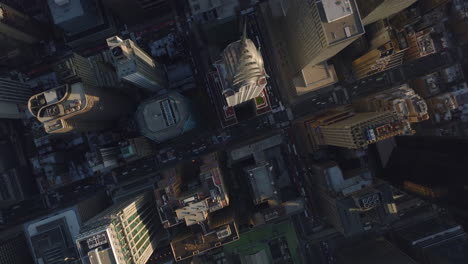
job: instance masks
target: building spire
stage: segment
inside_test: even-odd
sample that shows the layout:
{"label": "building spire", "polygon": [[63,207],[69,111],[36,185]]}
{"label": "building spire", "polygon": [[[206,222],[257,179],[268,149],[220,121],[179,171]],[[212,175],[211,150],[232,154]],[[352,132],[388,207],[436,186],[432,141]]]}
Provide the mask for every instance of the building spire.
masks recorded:
{"label": "building spire", "polygon": [[246,30],[247,25],[247,21],[245,20],[243,24],[243,31],[241,39],[242,44],[243,42],[244,44],[247,38],[247,28]]}

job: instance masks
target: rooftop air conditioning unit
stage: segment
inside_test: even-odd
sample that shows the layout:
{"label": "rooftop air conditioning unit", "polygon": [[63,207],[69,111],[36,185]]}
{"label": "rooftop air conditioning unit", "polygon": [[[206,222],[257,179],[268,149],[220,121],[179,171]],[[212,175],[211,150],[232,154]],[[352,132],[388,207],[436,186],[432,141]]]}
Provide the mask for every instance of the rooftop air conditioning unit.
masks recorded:
{"label": "rooftop air conditioning unit", "polygon": [[230,236],[232,234],[230,226],[227,226],[227,227],[221,230],[216,233],[217,234],[217,238],[220,239]]}

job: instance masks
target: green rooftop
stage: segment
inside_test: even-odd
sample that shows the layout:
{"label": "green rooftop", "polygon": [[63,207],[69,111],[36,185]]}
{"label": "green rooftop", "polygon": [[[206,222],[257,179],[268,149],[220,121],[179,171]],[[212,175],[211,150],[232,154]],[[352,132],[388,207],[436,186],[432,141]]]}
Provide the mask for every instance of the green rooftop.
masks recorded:
{"label": "green rooftop", "polygon": [[263,97],[261,96],[255,98],[257,106],[258,105],[262,105],[265,101]]}
{"label": "green rooftop", "polygon": [[[289,263],[297,264],[303,263],[301,261],[299,250],[299,242],[293,225],[289,221],[277,224],[269,224],[256,228],[251,231],[241,234],[239,240],[224,246],[224,252],[228,255],[236,255],[240,258],[242,263],[255,263],[255,254],[257,258],[266,256],[268,259],[268,263],[288,263],[283,260],[279,261],[278,254],[282,254],[279,246],[277,245],[286,242],[289,253],[291,258]],[[277,257],[278,261],[275,261],[275,254]],[[271,250],[271,248],[275,248],[277,250]]]}

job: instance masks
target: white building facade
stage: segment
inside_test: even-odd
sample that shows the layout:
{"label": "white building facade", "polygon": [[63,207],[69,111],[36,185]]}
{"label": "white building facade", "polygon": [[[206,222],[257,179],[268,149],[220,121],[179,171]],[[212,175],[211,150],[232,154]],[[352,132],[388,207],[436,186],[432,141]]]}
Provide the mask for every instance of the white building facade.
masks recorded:
{"label": "white building facade", "polygon": [[226,99],[227,105],[231,107],[245,102],[260,96],[267,84],[267,76],[264,67],[264,62],[259,49],[257,49],[253,41],[247,38],[245,31],[242,39],[228,45],[222,53],[222,60],[215,65],[222,80],[222,93]]}

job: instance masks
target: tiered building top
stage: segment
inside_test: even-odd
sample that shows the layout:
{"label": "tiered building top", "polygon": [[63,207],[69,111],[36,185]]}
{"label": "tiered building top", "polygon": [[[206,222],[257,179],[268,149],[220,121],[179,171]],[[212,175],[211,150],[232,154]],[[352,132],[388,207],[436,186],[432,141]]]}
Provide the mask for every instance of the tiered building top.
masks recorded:
{"label": "tiered building top", "polygon": [[246,37],[245,31],[242,39],[228,45],[222,54],[222,61],[218,68],[223,79],[223,90],[222,92],[226,99],[228,106],[234,106],[257,97],[260,96],[267,83],[263,59],[260,52],[252,41]]}

